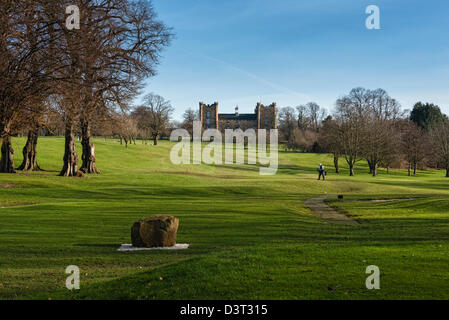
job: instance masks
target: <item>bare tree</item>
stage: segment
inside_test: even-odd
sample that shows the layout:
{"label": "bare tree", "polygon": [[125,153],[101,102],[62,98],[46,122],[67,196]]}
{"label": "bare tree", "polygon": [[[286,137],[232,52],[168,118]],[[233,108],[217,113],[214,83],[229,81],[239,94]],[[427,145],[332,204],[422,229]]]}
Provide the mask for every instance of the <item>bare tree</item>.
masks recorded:
{"label": "bare tree", "polygon": [[397,150],[399,138],[395,123],[398,119],[400,108],[399,104],[396,100],[391,98],[382,88],[375,90],[367,90],[362,93],[364,103],[366,103],[363,124],[364,122],[363,135],[363,142],[361,146],[361,150],[370,167],[370,172],[373,176],[377,176],[378,165]]}
{"label": "bare tree", "polygon": [[367,111],[367,103],[368,105],[366,90],[362,88],[357,88],[352,90],[349,94],[337,100],[336,105],[335,119],[337,126],[337,137],[340,143],[342,154],[348,164],[350,172],[350,176],[354,176],[354,164],[361,159],[362,155],[363,139],[365,120],[364,116]]}
{"label": "bare tree", "polygon": [[51,23],[45,18],[44,7],[45,1],[33,0],[26,0],[22,1],[0,1],[0,115],[0,139],[2,139],[0,172],[15,173],[13,157],[14,153],[11,141],[11,135],[19,128],[23,127],[24,123],[23,113],[31,110],[36,105],[35,100],[48,92],[52,88],[49,70],[55,67],[55,56],[48,50],[51,42],[50,31]]}
{"label": "bare tree", "polygon": [[426,157],[428,151],[426,146],[428,145],[426,135],[423,129],[419,127],[416,123],[409,119],[405,119],[401,121],[400,129],[401,131],[400,150],[404,158],[407,163],[408,171],[408,175],[411,176],[413,169],[413,175],[415,175],[418,166]]}
{"label": "bare tree", "polygon": [[317,152],[314,150],[317,140],[317,133],[312,130],[302,130],[298,128],[294,128],[290,138],[286,144],[287,149],[292,150],[302,150],[302,152]]}
{"label": "bare tree", "polygon": [[47,135],[56,136],[64,136],[64,128],[65,128],[63,116],[60,112],[60,110],[57,106],[58,103],[54,104],[50,101],[47,109],[43,116],[44,124],[43,128]]}
{"label": "bare tree", "polygon": [[122,114],[115,117],[115,130],[119,137],[121,142],[125,142],[125,147],[128,148],[128,145],[132,143],[136,144],[135,141],[136,138],[139,133],[137,121],[132,115]]}
{"label": "bare tree", "polygon": [[[119,0],[97,1],[97,6],[90,6],[91,16],[99,18],[86,21],[86,29],[90,30],[85,39],[90,45],[86,48],[84,60],[85,72],[90,75],[85,86],[86,92],[81,115],[83,153],[83,163],[81,170],[91,173],[96,173],[94,148],[90,133],[90,120],[97,114],[99,108],[103,114],[109,109],[127,109],[128,101],[137,94],[142,79],[156,74],[156,69],[162,49],[168,45],[172,36],[169,28],[159,21],[152,7],[149,3]],[[132,136],[135,144],[136,134]]]}
{"label": "bare tree", "polygon": [[22,121],[27,124],[28,130],[26,143],[22,151],[23,157],[23,161],[18,170],[29,171],[40,171],[41,169],[38,164],[37,159],[37,146],[39,130],[41,128],[45,125],[45,113],[46,108],[44,102],[40,105],[33,108],[27,112],[22,113]]}
{"label": "bare tree", "polygon": [[158,140],[160,137],[166,130],[169,124],[171,115],[174,110],[169,101],[166,100],[162,97],[153,93],[148,93],[144,98],[144,105],[136,108],[133,113],[133,115],[137,120],[138,125],[140,129],[147,129],[150,133],[155,145],[158,145]]}
{"label": "bare tree", "polygon": [[301,105],[296,107],[297,113],[297,127],[302,130],[306,130],[309,129],[310,123],[310,119],[307,115],[307,108],[305,105]]}
{"label": "bare tree", "polygon": [[398,118],[400,108],[398,102],[390,97],[383,89],[371,90],[367,90],[363,88],[354,89],[346,96],[337,100],[335,117],[340,149],[348,164],[350,169],[350,175],[354,176],[354,166],[356,162],[363,158],[367,159],[370,167],[370,172],[376,177],[379,164],[383,162],[391,162],[389,158],[396,148],[397,137],[395,127],[395,122]]}
{"label": "bare tree", "polygon": [[278,117],[279,119],[279,130],[282,137],[287,143],[292,141],[294,129],[297,127],[297,121],[296,116],[295,109],[291,107],[285,107],[280,110]]}
{"label": "bare tree", "polygon": [[[78,163],[75,146],[73,142],[73,131],[76,123],[80,122],[83,151],[81,171],[88,173],[99,173],[95,163],[96,158],[95,151],[91,136],[91,124],[98,115],[103,116],[107,113],[126,110],[131,100],[139,93],[144,79],[156,74],[155,68],[159,60],[161,50],[170,43],[171,36],[170,29],[158,20],[154,10],[148,2],[123,0],[97,0],[91,1],[79,0],[75,2],[82,12],[79,30],[64,31],[64,35],[58,46],[64,67],[64,74],[68,81],[60,87],[60,93],[64,98],[64,103],[60,104],[64,111],[66,123],[66,149],[64,159],[64,165],[61,175],[72,176],[76,174]],[[60,16],[55,15],[55,19],[59,24],[60,29],[65,30],[63,25],[64,21]]]}
{"label": "bare tree", "polygon": [[438,124],[430,128],[429,132],[430,138],[432,145],[432,149],[434,153],[437,157],[440,162],[446,170],[446,177],[449,177],[449,121],[446,117],[446,119],[442,121]]}
{"label": "bare tree", "polygon": [[340,142],[339,129],[337,123],[329,116],[323,123],[318,139],[321,148],[333,155],[333,160],[336,173],[339,174],[339,158],[342,154],[342,146]]}
{"label": "bare tree", "polygon": [[136,107],[131,113],[130,116],[133,120],[135,123],[140,135],[141,135],[143,140],[148,140],[152,138],[152,130],[150,125],[152,117],[151,117],[149,108],[142,106],[138,106],[140,107]]}
{"label": "bare tree", "polygon": [[320,125],[321,123],[324,119],[326,115],[326,111],[325,109],[320,107],[317,103],[313,102],[310,102],[305,105],[306,113],[308,116],[309,122],[311,126],[311,129],[317,132],[319,131]]}
{"label": "bare tree", "polygon": [[183,121],[181,125],[181,128],[187,130],[189,133],[191,137],[191,138],[193,142],[193,122],[196,120],[198,120],[198,114],[191,108],[190,108],[186,110],[183,115]]}

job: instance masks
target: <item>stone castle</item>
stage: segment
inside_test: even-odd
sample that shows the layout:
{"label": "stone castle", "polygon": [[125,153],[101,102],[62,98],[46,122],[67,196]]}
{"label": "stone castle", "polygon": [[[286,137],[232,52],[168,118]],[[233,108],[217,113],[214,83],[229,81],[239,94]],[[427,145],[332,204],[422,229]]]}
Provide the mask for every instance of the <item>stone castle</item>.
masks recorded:
{"label": "stone castle", "polygon": [[235,113],[231,114],[218,113],[218,101],[213,104],[209,105],[202,103],[199,104],[200,108],[200,112],[199,116],[203,130],[208,129],[216,129],[223,131],[226,129],[239,129],[243,130],[252,129],[268,129],[266,130],[277,129],[277,117],[276,102],[268,106],[265,106],[260,103],[257,103],[254,113],[240,114],[238,106],[235,109]]}

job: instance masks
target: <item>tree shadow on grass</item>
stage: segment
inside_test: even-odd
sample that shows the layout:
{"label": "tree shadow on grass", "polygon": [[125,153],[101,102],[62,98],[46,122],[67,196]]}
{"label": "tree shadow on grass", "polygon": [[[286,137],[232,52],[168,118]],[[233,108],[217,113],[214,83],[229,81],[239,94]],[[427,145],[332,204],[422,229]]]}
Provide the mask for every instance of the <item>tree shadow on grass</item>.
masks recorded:
{"label": "tree shadow on grass", "polygon": [[[216,168],[233,170],[240,171],[246,171],[250,173],[259,173],[261,168],[268,168],[268,166],[264,166],[258,163],[259,164],[232,164],[224,165],[206,164],[202,164],[204,165],[211,166]],[[310,173],[315,173],[315,171],[310,167],[291,164],[279,164],[277,168],[276,174],[287,174]]]}
{"label": "tree shadow on grass", "polygon": [[441,177],[442,181],[438,182],[426,181],[423,182],[414,180],[412,181],[373,181],[372,183],[376,184],[394,186],[404,187],[411,188],[430,189],[449,190],[449,179],[447,178]]}
{"label": "tree shadow on grass", "polygon": [[85,247],[89,247],[108,248],[114,248],[118,249],[119,248],[121,244],[119,244],[120,241],[116,242],[118,243],[114,243],[104,244],[106,243],[100,244],[95,244],[97,243],[91,244],[93,243],[85,244],[81,243],[73,244],[73,246]]}

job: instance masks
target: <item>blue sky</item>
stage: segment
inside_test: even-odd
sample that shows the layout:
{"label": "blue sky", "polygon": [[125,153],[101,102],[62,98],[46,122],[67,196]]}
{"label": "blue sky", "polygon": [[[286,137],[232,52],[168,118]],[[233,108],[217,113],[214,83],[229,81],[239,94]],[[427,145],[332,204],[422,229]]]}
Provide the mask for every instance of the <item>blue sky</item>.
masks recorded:
{"label": "blue sky", "polygon": [[[161,20],[173,28],[176,35],[171,46],[164,51],[157,75],[149,80],[145,91],[159,94],[170,100],[175,108],[175,118],[180,119],[184,110],[190,107],[196,110],[200,100],[208,104],[218,100],[220,112],[232,112],[237,104],[242,112],[252,112],[257,102],[266,104],[277,102],[279,107],[294,106],[314,101],[331,111],[338,97],[349,92],[353,87],[383,88],[393,97],[398,99],[404,109],[410,109],[416,101],[427,101],[437,103],[445,113],[449,113],[449,0],[280,0],[276,1],[262,0],[152,0]],[[372,3],[380,8],[381,30],[368,30],[365,26],[365,8]]]}

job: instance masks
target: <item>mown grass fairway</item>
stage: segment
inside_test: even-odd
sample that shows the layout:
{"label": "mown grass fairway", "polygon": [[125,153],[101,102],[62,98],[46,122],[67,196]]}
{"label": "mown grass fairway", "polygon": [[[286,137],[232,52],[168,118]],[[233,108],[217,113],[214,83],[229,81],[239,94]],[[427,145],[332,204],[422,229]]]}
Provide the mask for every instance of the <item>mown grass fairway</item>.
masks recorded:
{"label": "mown grass fairway", "polygon": [[[115,140],[96,139],[98,164],[103,174],[82,179],[58,177],[63,155],[63,138],[39,138],[38,150],[39,165],[49,171],[28,174],[0,175],[0,299],[38,298],[46,299],[251,299],[449,299],[449,182],[441,171],[420,171],[416,177],[407,177],[405,171],[380,172],[377,178],[370,177],[363,162],[356,168],[356,177],[349,177],[345,167],[339,176],[332,173],[330,156],[279,152],[279,173],[274,176],[260,176],[256,166],[175,166],[169,161],[170,143],[164,141],[157,147],[138,144],[127,149]],[[171,214],[181,219],[177,242],[191,244],[190,250],[174,252],[117,252],[118,245],[130,242],[130,227],[135,220],[154,214]],[[304,207],[304,200],[323,194],[344,194],[346,200],[330,202],[359,221],[361,225],[333,225],[319,219]],[[81,270],[81,290],[72,292],[65,288],[65,267],[76,264]],[[370,265],[378,265],[381,271],[381,290],[367,290],[365,286],[365,268]],[[316,167],[322,161],[329,173],[327,182],[317,181]],[[16,138],[14,142],[16,165],[20,164],[24,139]],[[359,200],[413,198],[405,201],[377,202]]]}

